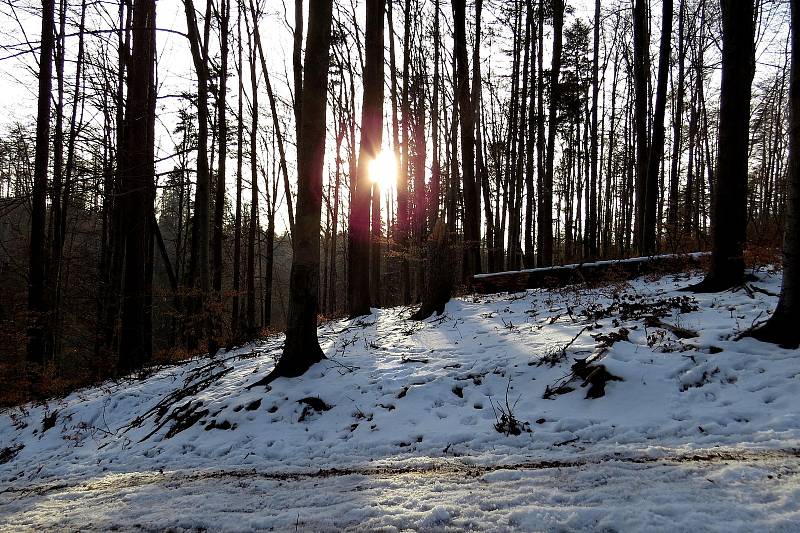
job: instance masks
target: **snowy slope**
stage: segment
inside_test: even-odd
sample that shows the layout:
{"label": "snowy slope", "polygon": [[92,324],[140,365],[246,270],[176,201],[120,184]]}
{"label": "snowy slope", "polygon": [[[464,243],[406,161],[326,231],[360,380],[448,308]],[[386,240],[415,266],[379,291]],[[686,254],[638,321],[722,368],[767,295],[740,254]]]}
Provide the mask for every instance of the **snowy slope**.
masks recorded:
{"label": "snowy slope", "polygon": [[[45,404],[8,410],[0,415],[0,521],[9,528],[79,526],[103,529],[115,525],[242,530],[303,527],[310,530],[351,528],[480,529],[635,529],[673,525],[726,531],[760,523],[769,530],[800,530],[800,408],[800,353],[733,336],[773,310],[780,284],[780,274],[763,270],[754,286],[763,290],[692,296],[675,290],[698,279],[687,275],[641,280],[589,290],[580,288],[475,297],[449,302],[444,316],[417,323],[407,320],[408,309],[382,310],[360,320],[331,322],[320,328],[320,340],[328,358],[302,378],[246,389],[272,368],[283,338],[271,338],[218,357],[165,368],[144,379],[111,383]],[[568,380],[574,360],[591,356],[618,380],[605,383],[605,396],[589,400],[581,379]],[[509,406],[520,426],[519,436],[497,432],[495,422]],[[563,383],[562,393],[543,399],[545,393]],[[702,520],[702,513],[718,514],[717,523]],[[121,500],[124,504],[116,514],[108,511]]]}

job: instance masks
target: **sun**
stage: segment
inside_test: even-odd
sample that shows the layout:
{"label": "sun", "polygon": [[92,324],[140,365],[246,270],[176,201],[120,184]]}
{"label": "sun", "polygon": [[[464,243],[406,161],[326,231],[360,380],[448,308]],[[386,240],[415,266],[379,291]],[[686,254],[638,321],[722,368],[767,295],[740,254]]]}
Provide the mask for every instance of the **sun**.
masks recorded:
{"label": "sun", "polygon": [[370,181],[379,184],[382,189],[387,190],[395,186],[397,171],[397,163],[393,152],[385,150],[381,150],[377,155],[369,164],[368,168]]}

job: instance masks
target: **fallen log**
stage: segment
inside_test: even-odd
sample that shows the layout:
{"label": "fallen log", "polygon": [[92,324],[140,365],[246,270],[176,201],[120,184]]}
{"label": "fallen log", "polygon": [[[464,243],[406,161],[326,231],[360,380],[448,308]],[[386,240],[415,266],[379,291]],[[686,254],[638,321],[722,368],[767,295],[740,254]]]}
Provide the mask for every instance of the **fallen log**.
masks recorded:
{"label": "fallen log", "polygon": [[645,274],[678,272],[690,268],[700,268],[704,260],[711,256],[709,252],[697,252],[688,254],[674,254],[572,264],[557,266],[477,275],[473,276],[473,287],[476,293],[485,294],[503,292],[518,292],[526,289],[545,288],[555,288],[578,283],[590,283],[602,281],[606,279],[631,279]]}

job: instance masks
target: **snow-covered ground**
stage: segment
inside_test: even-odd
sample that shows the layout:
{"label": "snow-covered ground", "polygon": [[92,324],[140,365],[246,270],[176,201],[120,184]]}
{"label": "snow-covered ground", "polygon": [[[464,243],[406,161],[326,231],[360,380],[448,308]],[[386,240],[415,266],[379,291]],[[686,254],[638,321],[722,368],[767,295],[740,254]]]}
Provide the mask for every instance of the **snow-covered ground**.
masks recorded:
{"label": "snow-covered ground", "polygon": [[[0,416],[0,529],[79,529],[340,530],[640,530],[800,531],[800,352],[734,337],[773,310],[780,284],[779,272],[760,271],[754,290],[695,296],[675,290],[700,278],[687,275],[643,279],[589,290],[583,288],[471,297],[449,302],[444,316],[417,323],[407,320],[408,309],[381,310],[359,320],[331,322],[320,328],[320,340],[328,358],[299,379],[276,381],[269,387],[246,388],[271,369],[283,341],[279,336],[217,357],[165,368],[141,380],[126,380],[78,392],[62,400],[5,411]],[[612,378],[596,387],[570,374],[573,362],[586,357]]]}

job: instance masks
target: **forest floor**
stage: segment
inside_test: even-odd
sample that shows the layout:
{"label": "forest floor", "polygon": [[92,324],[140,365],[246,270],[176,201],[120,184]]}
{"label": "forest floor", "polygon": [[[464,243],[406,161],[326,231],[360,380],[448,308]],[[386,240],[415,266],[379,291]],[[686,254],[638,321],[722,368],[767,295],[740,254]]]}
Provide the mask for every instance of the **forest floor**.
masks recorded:
{"label": "forest floor", "polygon": [[361,319],[333,321],[319,328],[319,339],[328,358],[299,379],[274,381],[270,387],[246,388],[270,370],[281,350],[282,336],[270,338],[210,359],[202,358],[71,394],[65,398],[0,412],[0,529],[303,531],[372,530],[675,531],[800,531],[800,353],[736,336],[767,316],[776,303],[781,273],[764,268],[747,288],[718,294],[692,295],[677,291],[700,278],[692,272],[603,285],[462,298],[449,303],[443,316],[413,323],[408,308],[383,309]]}

